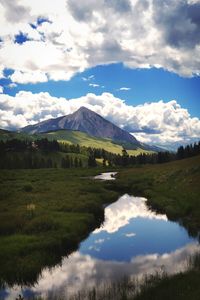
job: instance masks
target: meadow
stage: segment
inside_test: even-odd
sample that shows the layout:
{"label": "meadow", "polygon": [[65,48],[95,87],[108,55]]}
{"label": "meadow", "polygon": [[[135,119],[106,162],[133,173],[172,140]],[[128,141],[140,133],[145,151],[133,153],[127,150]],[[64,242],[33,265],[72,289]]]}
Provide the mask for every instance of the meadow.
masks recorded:
{"label": "meadow", "polygon": [[[10,170],[2,170],[0,176],[0,199],[1,203],[0,222],[0,270],[1,286],[6,282],[11,285],[16,282],[30,284],[35,282],[42,268],[60,263],[62,257],[77,249],[79,242],[85,238],[94,228],[99,226],[104,219],[103,204],[116,201],[119,196],[125,193],[146,197],[150,206],[159,212],[166,213],[169,219],[178,221],[186,227],[191,235],[197,235],[200,228],[200,156],[189,158],[168,163],[152,165],[138,165],[131,167],[116,169],[118,173],[116,181],[105,182],[93,181],[91,177],[103,171],[110,171],[106,168],[56,169]],[[196,299],[197,291],[200,295],[200,288],[193,289],[200,281],[199,258],[188,272],[171,277],[158,275],[147,280],[136,299],[159,299],[164,292],[166,297],[162,299],[187,299],[189,294],[191,299]],[[129,287],[134,284],[128,281],[128,285],[122,282],[116,284],[120,285],[119,299],[134,299]],[[108,291],[113,288],[109,286]],[[152,294],[152,298],[147,298]]]}
{"label": "meadow", "polygon": [[117,199],[118,193],[107,190],[106,183],[95,181],[91,182],[91,176],[97,174],[101,171],[97,169],[40,169],[38,170],[2,170],[0,176],[0,201],[1,205],[0,220],[0,270],[1,286],[6,282],[11,285],[16,282],[21,283],[31,283],[35,282],[42,268],[46,266],[53,266],[61,261],[62,256],[67,255],[78,247],[79,242],[87,236],[91,230],[100,225],[104,218],[103,204],[106,202],[111,202]]}

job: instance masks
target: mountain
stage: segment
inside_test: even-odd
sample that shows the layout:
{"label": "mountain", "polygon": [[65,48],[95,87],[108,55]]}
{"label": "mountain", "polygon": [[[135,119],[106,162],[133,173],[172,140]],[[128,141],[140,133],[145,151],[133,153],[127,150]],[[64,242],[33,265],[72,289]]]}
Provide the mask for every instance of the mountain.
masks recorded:
{"label": "mountain", "polygon": [[71,114],[53,119],[47,120],[34,125],[30,125],[25,127],[20,130],[22,131],[31,134],[47,132],[60,130],[62,129],[75,130],[87,133],[91,136],[110,139],[111,140],[126,145],[128,149],[129,147],[133,149],[133,145],[135,148],[139,147],[145,149],[150,150],[148,146],[146,148],[144,144],[138,142],[136,138],[126,131],[120,128],[115,125],[94,112],[85,107],[81,107],[75,112]]}

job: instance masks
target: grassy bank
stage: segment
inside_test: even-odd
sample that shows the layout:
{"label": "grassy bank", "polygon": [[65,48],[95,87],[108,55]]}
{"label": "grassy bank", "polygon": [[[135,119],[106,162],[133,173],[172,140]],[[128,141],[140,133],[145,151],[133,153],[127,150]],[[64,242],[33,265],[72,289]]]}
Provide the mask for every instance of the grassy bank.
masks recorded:
{"label": "grassy bank", "polygon": [[106,190],[106,183],[95,181],[92,182],[88,177],[101,172],[97,169],[41,169],[39,170],[2,170],[0,176],[0,203],[1,207],[0,216],[0,272],[1,284],[7,282],[11,285],[17,281],[19,283],[33,283],[36,279],[42,268],[46,266],[52,266],[60,262],[62,256],[77,248],[80,241],[86,237],[89,232],[103,221],[104,215],[102,204],[116,200],[118,193]]}
{"label": "grassy bank", "polygon": [[122,170],[117,177],[117,181],[111,184],[113,188],[121,193],[123,192],[135,195],[136,196],[144,196],[148,199],[148,203],[153,209],[166,214],[172,220],[178,220],[186,227],[187,227],[191,234],[196,234],[200,229],[200,156],[195,157],[163,164],[140,166],[134,168],[130,168]]}

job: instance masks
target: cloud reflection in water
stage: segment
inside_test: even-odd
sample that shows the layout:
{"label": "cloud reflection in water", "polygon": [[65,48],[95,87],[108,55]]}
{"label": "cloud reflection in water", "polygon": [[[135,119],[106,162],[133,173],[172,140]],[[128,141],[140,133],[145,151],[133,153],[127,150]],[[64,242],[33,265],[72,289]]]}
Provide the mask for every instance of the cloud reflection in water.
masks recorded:
{"label": "cloud reflection in water", "polygon": [[130,220],[134,218],[141,217],[150,219],[154,219],[167,221],[167,216],[165,215],[157,214],[149,209],[146,204],[147,199],[146,198],[138,197],[134,197],[127,194],[124,195],[118,199],[118,201],[106,207],[105,212],[105,221],[102,227],[101,227],[93,232],[94,234],[102,231],[106,231],[109,233],[113,233],[117,231],[122,227],[123,227],[128,224]]}

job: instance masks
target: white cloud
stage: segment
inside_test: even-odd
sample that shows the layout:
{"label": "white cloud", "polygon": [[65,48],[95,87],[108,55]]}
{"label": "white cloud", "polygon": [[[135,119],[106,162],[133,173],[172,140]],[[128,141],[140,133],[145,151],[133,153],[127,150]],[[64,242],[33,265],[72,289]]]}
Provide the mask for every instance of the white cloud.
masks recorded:
{"label": "white cloud", "polygon": [[16,96],[11,96],[4,94],[0,94],[0,128],[18,128],[45,120],[49,118],[55,118],[59,116],[66,115],[75,111],[81,106],[85,106],[106,118],[118,126],[131,132],[140,140],[144,142],[157,144],[182,143],[185,141],[189,141],[200,138],[200,120],[197,118],[192,118],[187,109],[182,108],[175,100],[167,102],[162,101],[154,102],[136,106],[127,105],[122,99],[116,97],[110,93],[104,93],[97,95],[90,93],[82,97],[75,99],[69,99],[53,97],[46,93],[42,93],[34,94],[31,92],[20,91]]}
{"label": "white cloud", "polygon": [[[57,2],[49,1],[30,0],[10,1],[0,0],[0,36],[2,40],[0,50],[0,69],[10,68],[18,72],[29,73],[42,72],[43,76],[36,77],[43,82],[45,76],[53,80],[68,80],[76,73],[92,66],[121,62],[126,66],[133,68],[140,68],[161,67],[184,76],[190,76],[200,73],[200,27],[196,13],[200,8],[200,3],[194,0],[172,1],[174,0],[156,1],[147,0],[143,1],[137,0],[105,1],[106,0],[82,1],[81,4],[74,0],[61,0]],[[21,31],[29,40],[20,45],[15,42],[15,37]],[[50,20],[36,26],[37,20],[41,16]],[[27,76],[27,81],[35,83],[35,76]],[[29,24],[36,24],[34,28]]]}
{"label": "white cloud", "polygon": [[95,88],[96,87],[100,87],[100,85],[99,84],[91,83],[88,85]]}
{"label": "white cloud", "polygon": [[105,239],[97,239],[99,240],[95,240],[95,242],[93,243],[98,244],[104,243]]}
{"label": "white cloud", "polygon": [[4,78],[5,77],[3,71],[3,69],[0,69],[0,79]]}
{"label": "white cloud", "polygon": [[134,233],[128,233],[124,235],[129,238],[132,237],[136,236],[136,234]]}
{"label": "white cloud", "polygon": [[87,77],[82,77],[82,80],[85,81],[89,81],[95,78],[95,76],[93,75],[91,75]]}
{"label": "white cloud", "polygon": [[10,77],[13,83],[17,83],[24,84],[31,82],[31,83],[44,82],[48,81],[48,79],[45,73],[39,71],[29,72],[15,71]]}
{"label": "white cloud", "polygon": [[128,91],[132,89],[127,87],[126,87],[122,87],[117,90],[122,91]]}
{"label": "white cloud", "polygon": [[2,94],[4,89],[2,88],[4,87],[0,86],[0,94]]}
{"label": "white cloud", "polygon": [[15,83],[11,83],[7,86],[10,88],[14,88],[17,87],[17,84]]}

